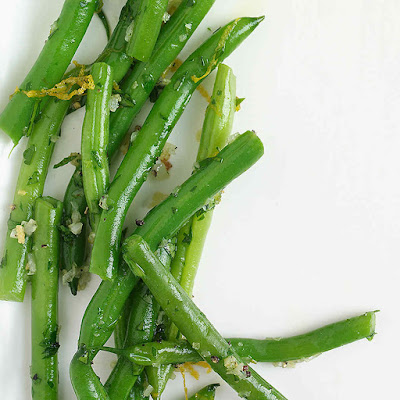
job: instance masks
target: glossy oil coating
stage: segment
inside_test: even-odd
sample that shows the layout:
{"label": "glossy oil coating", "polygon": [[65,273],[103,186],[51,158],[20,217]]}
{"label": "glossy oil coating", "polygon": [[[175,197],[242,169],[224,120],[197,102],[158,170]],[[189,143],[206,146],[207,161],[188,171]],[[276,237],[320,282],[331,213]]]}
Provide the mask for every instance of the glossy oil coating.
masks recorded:
{"label": "glossy oil coating", "polygon": [[148,173],[160,154],[170,134],[186,107],[195,89],[210,72],[239,46],[258,25],[264,18],[242,18],[232,22],[218,31],[190,56],[174,75],[171,81],[163,91],[155,104],[133,144],[124,158],[109,189],[108,196],[109,209],[103,211],[97,232],[92,254],[90,269],[96,273],[103,279],[114,279],[117,270],[119,255],[119,244],[121,239],[122,227],[128,209],[134,197],[146,179]]}
{"label": "glossy oil coating", "polygon": [[62,203],[52,198],[46,197],[37,199],[35,206],[35,220],[39,222],[36,230],[33,235],[33,259],[36,271],[31,271],[32,295],[31,309],[32,317],[32,331],[31,335],[32,347],[31,373],[32,385],[32,400],[58,400],[58,359],[57,354],[59,346],[58,339],[59,328],[58,323],[58,293],[59,261],[59,245],[60,239],[59,226],[62,214]]}
{"label": "glossy oil coating", "polygon": [[[88,27],[92,17],[97,7],[98,0],[65,0],[60,16],[53,25],[49,36],[37,60],[24,80],[19,87],[22,90],[37,90],[45,88],[48,89],[52,87],[61,80],[75,53]],[[14,95],[0,116],[0,128],[11,137],[11,138],[17,144],[21,137],[27,134],[35,105],[36,99],[28,97],[24,94],[20,92]]]}
{"label": "glossy oil coating", "polygon": [[[263,145],[254,133],[248,132],[239,137],[221,152],[221,157],[209,161],[198,170],[179,188],[167,199],[147,215],[142,226],[136,228],[136,232],[144,237],[152,245],[152,250],[156,251],[158,246],[163,239],[175,234],[188,220],[191,216],[205,205],[207,201],[257,161],[263,155]],[[78,345],[78,352],[87,354],[90,360],[94,358],[100,347],[104,346],[114,330],[126,301],[139,279],[130,270],[123,261],[119,267],[117,277],[112,281],[103,281],[90,302],[83,317]],[[79,377],[79,372],[74,370],[80,366],[75,357],[70,367],[71,381]],[[78,399],[85,398],[85,388],[73,382],[74,389]],[[84,349],[92,349],[86,353]],[[179,208],[180,212],[173,212]]]}
{"label": "glossy oil coating", "polygon": [[198,348],[198,352],[204,360],[208,362],[212,369],[220,375],[241,397],[251,400],[285,400],[286,398],[245,363],[234,349],[218,332],[193,302],[191,298],[180,286],[170,273],[164,267],[141,236],[133,235],[124,243],[124,257],[134,273],[145,282],[164,311],[190,343],[192,343]]}
{"label": "glossy oil coating", "polygon": [[42,195],[45,181],[55,142],[58,137],[61,125],[70,102],[51,98],[43,110],[39,120],[34,126],[24,153],[24,159],[20,168],[5,240],[5,250],[0,269],[0,300],[23,301],[26,287],[26,258],[31,246],[31,237],[26,236],[23,244],[16,239],[11,237],[13,229],[24,221],[28,222],[33,216],[33,209],[36,199]]}

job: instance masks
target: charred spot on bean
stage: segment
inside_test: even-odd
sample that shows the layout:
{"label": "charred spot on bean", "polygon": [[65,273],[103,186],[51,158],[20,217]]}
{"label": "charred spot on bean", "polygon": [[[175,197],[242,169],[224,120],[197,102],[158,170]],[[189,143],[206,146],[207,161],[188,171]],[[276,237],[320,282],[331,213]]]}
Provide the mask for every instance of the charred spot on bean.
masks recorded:
{"label": "charred spot on bean", "polygon": [[145,220],[138,219],[137,218],[135,222],[137,226],[143,226],[145,222],[143,221]]}
{"label": "charred spot on bean", "polygon": [[216,364],[217,363],[220,361],[219,357],[215,356],[211,356],[211,361]]}

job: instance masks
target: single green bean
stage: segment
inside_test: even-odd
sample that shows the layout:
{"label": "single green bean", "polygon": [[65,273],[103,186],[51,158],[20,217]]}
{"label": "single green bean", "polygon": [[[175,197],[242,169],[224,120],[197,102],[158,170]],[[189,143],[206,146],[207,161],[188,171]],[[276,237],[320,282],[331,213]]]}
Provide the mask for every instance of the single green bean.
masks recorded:
{"label": "single green bean", "polygon": [[[144,219],[144,224],[137,227],[135,232],[141,235],[152,246],[152,250],[156,251],[160,244],[168,249],[167,239],[175,234],[195,212],[202,211],[208,201],[234,179],[251,167],[263,154],[263,148],[262,144],[254,133],[248,132],[237,137],[232,143],[225,147],[217,157],[206,162],[179,188],[158,206],[151,210]],[[114,330],[127,298],[133,290],[139,279],[133,275],[126,264],[122,262],[119,268],[118,275],[114,281],[103,281],[90,302],[83,317],[78,345],[78,358],[85,354],[91,361],[97,353],[99,348],[103,346]],[[71,379],[78,381],[73,384],[75,391],[86,390],[79,385],[79,366],[74,358],[70,368]],[[89,353],[86,349],[92,349]]]}
{"label": "single green bean", "polygon": [[[67,280],[73,295],[77,294],[79,283],[79,268],[82,268],[85,258],[85,252],[87,236],[87,218],[85,214],[87,205],[83,189],[82,172],[82,165],[81,160],[76,160],[76,168],[67,188],[64,198],[64,207],[61,230],[62,229],[61,251],[61,269],[63,274],[72,274]],[[72,233],[68,227],[72,222],[72,216],[73,212],[76,220],[80,220],[82,224],[81,232]]]}
{"label": "single green bean", "polygon": [[72,384],[78,400],[109,400],[108,395],[100,381],[91,366],[88,354],[84,348],[77,351],[71,362],[69,371]]}
{"label": "single green bean", "polygon": [[95,63],[90,70],[95,84],[95,88],[88,90],[85,117],[83,122],[81,151],[82,155],[82,165],[83,185],[86,199],[89,209],[89,215],[92,229],[95,233],[100,217],[102,208],[107,208],[107,199],[105,195],[109,184],[109,165],[107,155],[107,149],[109,132],[110,99],[112,91],[113,81],[111,67],[104,63]]}
{"label": "single green bean", "polygon": [[[197,162],[213,156],[225,146],[232,129],[236,106],[236,79],[231,68],[220,63],[214,85],[212,98],[207,108],[197,158]],[[184,226],[178,235],[177,248],[177,253],[172,263],[171,274],[188,294],[192,295],[194,283],[207,233],[211,223],[213,210],[209,210],[199,217],[193,216],[188,224]],[[159,397],[164,390],[173,367],[162,365],[158,367],[149,366],[146,370],[150,385],[154,388],[154,391]],[[174,341],[178,336],[178,330],[174,325],[169,324],[167,338]]]}
{"label": "single green bean", "polygon": [[127,47],[127,53],[136,59],[143,62],[148,60],[152,53],[159,35],[164,16],[167,10],[168,0],[141,0],[140,10],[134,23]]}
{"label": "single green bean", "polygon": [[[20,169],[12,206],[5,242],[5,252],[0,269],[0,300],[23,301],[26,285],[26,258],[31,246],[31,239],[29,235],[24,233],[23,224],[33,218],[33,209],[36,199],[42,195],[46,176],[56,140],[60,131],[60,127],[70,102],[56,99],[51,99],[45,107],[39,120],[35,125],[30,136]],[[19,239],[13,237],[19,232]]]}
{"label": "single green bean", "polygon": [[107,39],[108,40],[110,39],[111,33],[111,32],[107,16],[106,15],[102,9],[101,10],[96,12],[96,13],[100,20],[101,21],[106,33]]}
{"label": "single green bean", "polygon": [[[169,21],[163,26],[151,57],[147,62],[137,63],[130,74],[124,80],[121,86],[122,91],[134,102],[134,107],[121,107],[110,115],[110,129],[109,152],[110,157],[115,154],[134,120],[162,75],[167,68],[172,64],[215,2],[215,0],[205,0],[193,2],[192,0],[184,0]],[[185,26],[191,26],[190,30]]]}
{"label": "single green bean", "polygon": [[[20,90],[28,91],[32,90],[49,89],[61,80],[77,49],[88,27],[92,17],[97,7],[97,0],[65,0],[61,13],[59,17],[52,26],[50,34],[38,58],[28,74],[20,86]],[[27,135],[37,99],[28,97],[23,92],[16,92],[0,116],[0,128],[17,144],[22,136]]]}
{"label": "single green bean", "polygon": [[103,210],[95,239],[90,266],[90,271],[97,274],[104,280],[111,280],[115,277],[118,263],[120,242],[123,223],[129,207],[134,197],[146,179],[149,171],[160,154],[170,134],[186,107],[196,88],[209,74],[214,69],[244,41],[264,18],[240,18],[228,24],[213,35],[186,60],[174,75],[171,81],[166,87],[153,107],[132,147],[128,151],[118,170],[114,179],[109,188],[107,201],[109,206],[108,210]]}
{"label": "single green bean", "polygon": [[62,212],[62,203],[52,198],[46,197],[37,199],[35,206],[35,220],[39,222],[37,228],[33,235],[33,262],[36,268],[30,271],[32,286],[32,302],[31,306],[32,318],[32,360],[31,364],[32,400],[56,400],[58,396],[58,362],[57,353],[59,346],[58,339],[58,287],[59,265],[59,231],[58,226],[61,220]]}
{"label": "single green bean", "polygon": [[133,234],[123,245],[124,257],[133,272],[145,282],[162,308],[190,343],[194,345],[202,358],[210,364],[211,368],[221,376],[240,396],[250,400],[269,400],[286,399],[283,395],[256,373],[250,366],[245,364],[239,355],[219,333],[192,301],[191,297],[184,291],[170,273],[164,267],[141,236]]}
{"label": "single green bean", "polygon": [[[226,339],[242,359],[248,362],[254,361],[259,362],[282,362],[303,360],[340,347],[347,344],[363,339],[371,340],[375,334],[375,312],[368,312],[362,315],[334,323],[304,334],[287,338],[269,338],[265,339],[231,338]],[[171,364],[179,364],[187,362],[195,363],[203,360],[198,352],[185,340],[170,342],[156,342],[139,344],[122,350],[105,348],[106,350],[119,354],[140,365]]]}
{"label": "single green bean", "polygon": [[[145,393],[147,393],[146,388],[147,390],[147,383],[145,377],[145,373],[143,372],[137,379],[132,389],[127,398],[129,400],[142,400],[149,399],[148,395],[145,396]],[[121,398],[117,399],[120,400],[124,400]]]}

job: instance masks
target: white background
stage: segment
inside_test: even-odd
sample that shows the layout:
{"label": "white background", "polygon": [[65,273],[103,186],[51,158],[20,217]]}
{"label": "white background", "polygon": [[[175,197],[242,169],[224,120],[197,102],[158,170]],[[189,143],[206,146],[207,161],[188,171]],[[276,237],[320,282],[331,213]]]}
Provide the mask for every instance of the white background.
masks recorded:
{"label": "white background", "polygon": [[[238,77],[238,96],[246,97],[235,123],[235,131],[256,130],[265,143],[266,155],[254,168],[228,187],[217,210],[207,242],[196,285],[195,300],[223,335],[262,337],[293,335],[370,310],[379,309],[377,335],[371,344],[365,340],[331,352],[293,369],[281,369],[265,364],[255,368],[291,400],[398,399],[399,316],[398,311],[400,220],[400,9],[399,0],[217,0],[214,7],[189,44],[185,55],[208,36],[207,27],[215,28],[238,16],[266,14],[266,21],[227,61]],[[0,0],[0,111],[6,105],[8,98],[29,70],[61,9],[63,0]],[[0,303],[0,399],[19,400],[30,398],[30,293],[28,289],[24,304]],[[167,192],[189,175],[196,151],[196,134],[201,127],[206,103],[197,92],[169,141],[179,146],[170,178],[160,183],[152,181],[141,193],[128,220],[128,225],[145,212],[145,206],[156,190]],[[87,290],[74,298],[62,286],[60,301],[60,400],[75,399],[68,377],[68,364],[75,350],[82,314],[99,281],[94,278]],[[6,136],[0,132],[0,237],[3,238],[24,142],[9,155],[12,145]],[[53,159],[53,164],[79,147],[83,109],[66,119]],[[75,59],[82,64],[92,61],[105,45],[106,39],[98,20],[94,19]],[[73,168],[68,166],[50,172],[44,193],[61,199]],[[165,399],[183,399],[183,387],[179,377],[168,386]],[[123,0],[106,0],[105,10],[115,26]],[[203,372],[200,383],[188,378],[190,392],[208,383],[219,381],[217,376]],[[102,356],[95,367],[103,380],[108,374],[111,357]],[[224,383],[216,399],[233,399],[237,396]],[[213,77],[205,85],[212,87]]]}

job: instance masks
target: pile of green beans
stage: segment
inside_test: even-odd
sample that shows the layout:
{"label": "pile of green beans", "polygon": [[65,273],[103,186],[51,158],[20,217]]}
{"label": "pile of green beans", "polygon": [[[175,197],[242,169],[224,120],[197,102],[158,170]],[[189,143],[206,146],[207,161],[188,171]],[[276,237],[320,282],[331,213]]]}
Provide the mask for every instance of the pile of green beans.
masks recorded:
{"label": "pile of green beans", "polygon": [[[287,363],[300,361],[364,338],[372,339],[375,334],[375,311],[332,324],[304,334],[282,339],[223,338],[192,300],[194,282],[215,206],[219,203],[223,189],[257,162],[264,153],[264,146],[253,130],[230,137],[237,108],[236,79],[231,68],[222,63],[254,31],[264,18],[239,17],[213,32],[179,67],[169,80],[168,71],[216,0],[126,0],[112,34],[100,0],[65,0],[59,19],[54,24],[38,59],[0,116],[0,127],[16,144],[24,134],[29,137],[20,169],[5,240],[5,254],[0,266],[0,300],[23,301],[27,284],[32,283],[32,351],[31,374],[33,400],[57,400],[59,380],[58,361],[59,342],[58,297],[59,275],[69,284],[72,294],[77,295],[84,263],[89,262],[91,271],[103,279],[83,315],[77,350],[70,363],[70,379],[78,400],[141,400],[162,398],[167,383],[176,367],[183,373],[186,364],[205,362],[243,398],[250,400],[286,400],[283,395],[249,366],[253,362]],[[129,238],[122,230],[128,209],[160,155],[170,135],[199,85],[218,69],[206,112],[195,167],[192,175],[141,220],[137,220]],[[49,165],[65,115],[86,106],[82,129],[80,153],[73,153],[57,164],[56,168],[71,162],[76,168],[62,201],[42,196]],[[93,64],[67,69],[95,12],[101,18],[109,42]],[[136,117],[149,97],[154,104],[138,134],[130,140],[126,153],[111,182],[110,164]],[[96,356],[102,350],[117,354],[119,359],[103,385],[92,366]],[[189,397],[185,386],[186,399],[214,399],[218,385],[213,383]],[[104,346],[113,333],[116,348]]]}

